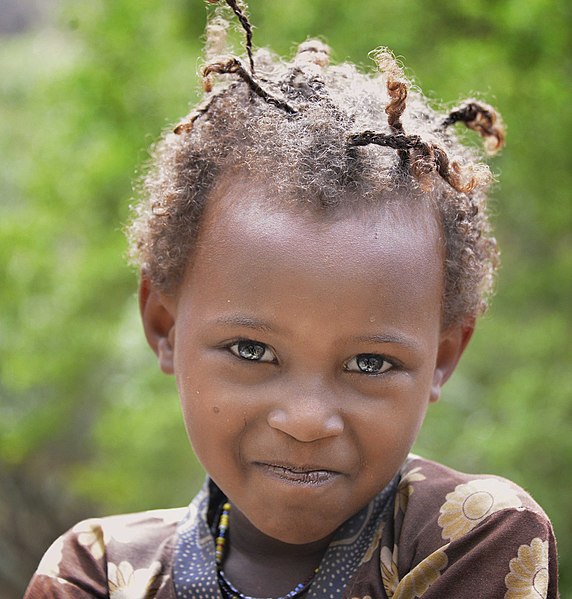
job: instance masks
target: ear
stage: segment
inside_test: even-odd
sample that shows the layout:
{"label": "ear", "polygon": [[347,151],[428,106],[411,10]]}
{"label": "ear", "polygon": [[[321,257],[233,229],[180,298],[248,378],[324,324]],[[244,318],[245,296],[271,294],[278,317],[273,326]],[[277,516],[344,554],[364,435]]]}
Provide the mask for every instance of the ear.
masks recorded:
{"label": "ear", "polygon": [[430,396],[430,402],[436,402],[439,398],[442,387],[454,371],[461,357],[471,338],[474,331],[475,323],[474,318],[468,322],[452,326],[441,333]]}
{"label": "ear", "polygon": [[174,303],[173,298],[159,292],[154,289],[147,278],[142,273],[139,289],[139,305],[146,339],[158,358],[160,369],[167,374],[174,374],[174,338],[175,334]]}

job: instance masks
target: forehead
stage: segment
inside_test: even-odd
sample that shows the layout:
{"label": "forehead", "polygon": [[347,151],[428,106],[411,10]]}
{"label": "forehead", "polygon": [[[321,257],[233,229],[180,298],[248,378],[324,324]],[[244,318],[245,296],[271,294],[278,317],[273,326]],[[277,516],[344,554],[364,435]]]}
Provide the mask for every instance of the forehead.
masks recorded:
{"label": "forehead", "polygon": [[[382,204],[360,205],[357,198],[349,197],[335,210],[321,210],[287,196],[282,196],[262,183],[240,179],[226,181],[213,191],[206,207],[191,264],[187,270],[185,280],[194,279],[193,286],[208,286],[210,294],[227,293],[229,281],[236,289],[247,290],[254,294],[268,293],[270,288],[289,296],[301,298],[308,304],[329,302],[339,297],[340,305],[350,297],[367,310],[384,297],[388,298],[384,309],[420,309],[420,298],[438,313],[442,294],[443,266],[443,250],[438,226],[432,210],[414,202],[390,198]],[[387,292],[390,287],[394,293],[390,297]]]}
{"label": "forehead", "polygon": [[393,254],[407,253],[412,260],[425,253],[443,259],[444,247],[435,210],[417,198],[402,197],[399,192],[388,193],[380,200],[362,200],[350,192],[333,208],[318,208],[315,203],[281,193],[272,186],[258,180],[226,177],[211,193],[202,219],[198,241],[199,248],[213,240],[218,245],[236,234],[248,237],[251,241],[275,245],[312,246],[333,257],[338,253],[349,249],[359,253],[364,251],[382,249]]}

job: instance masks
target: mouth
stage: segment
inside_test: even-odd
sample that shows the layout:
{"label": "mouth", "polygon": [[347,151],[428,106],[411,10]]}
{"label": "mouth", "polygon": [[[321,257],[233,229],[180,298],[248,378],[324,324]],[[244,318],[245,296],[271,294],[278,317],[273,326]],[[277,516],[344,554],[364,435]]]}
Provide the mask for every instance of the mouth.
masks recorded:
{"label": "mouth", "polygon": [[315,466],[303,466],[288,464],[273,463],[255,462],[255,466],[262,470],[268,475],[288,483],[294,484],[307,487],[317,487],[329,484],[341,475],[341,473],[327,468]]}

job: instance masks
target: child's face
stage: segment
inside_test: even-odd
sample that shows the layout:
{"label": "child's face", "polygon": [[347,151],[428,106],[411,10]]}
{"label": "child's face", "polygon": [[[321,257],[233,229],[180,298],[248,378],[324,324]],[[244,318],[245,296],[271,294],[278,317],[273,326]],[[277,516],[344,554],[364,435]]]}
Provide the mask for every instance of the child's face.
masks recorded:
{"label": "child's face", "polygon": [[470,334],[468,329],[441,330],[442,262],[438,228],[430,214],[420,206],[391,209],[368,207],[362,215],[343,215],[334,220],[278,202],[263,187],[243,182],[219,188],[209,201],[195,253],[176,297],[162,296],[142,284],[142,308],[146,332],[164,370],[176,375],[186,426],[196,454],[212,478],[241,512],[263,533],[289,543],[303,543],[323,539],[364,506],[393,478],[412,446],[430,401],[437,399],[441,385],[452,372]]}

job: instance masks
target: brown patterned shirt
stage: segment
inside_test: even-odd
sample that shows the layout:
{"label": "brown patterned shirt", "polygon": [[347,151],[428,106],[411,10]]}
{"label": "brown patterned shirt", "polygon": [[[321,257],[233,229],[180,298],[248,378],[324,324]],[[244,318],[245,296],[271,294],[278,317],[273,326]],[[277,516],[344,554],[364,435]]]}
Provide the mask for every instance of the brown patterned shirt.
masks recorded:
{"label": "brown patterned shirt", "polygon": [[[306,596],[339,599],[451,599],[464,598],[519,599],[558,598],[556,541],[549,519],[527,493],[511,482],[495,476],[464,474],[416,456],[410,456],[402,468],[398,485],[393,487],[389,505],[384,498],[383,509],[367,509],[356,516],[351,537],[331,542],[348,548],[348,557],[356,564],[347,582],[339,589],[320,574]],[[207,521],[209,494],[207,485],[188,508],[163,510],[84,521],[55,541],[43,558],[26,592],[25,599],[45,597],[79,599],[90,597],[117,599],[175,599],[183,596],[204,599],[219,597],[214,562],[214,543]],[[183,558],[176,552],[181,537],[182,521],[187,531],[196,530],[196,550],[190,559],[203,562],[204,579],[191,581],[193,590],[182,593],[173,580],[174,562]],[[326,552],[320,571],[335,578],[334,547]]]}

